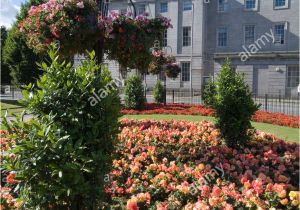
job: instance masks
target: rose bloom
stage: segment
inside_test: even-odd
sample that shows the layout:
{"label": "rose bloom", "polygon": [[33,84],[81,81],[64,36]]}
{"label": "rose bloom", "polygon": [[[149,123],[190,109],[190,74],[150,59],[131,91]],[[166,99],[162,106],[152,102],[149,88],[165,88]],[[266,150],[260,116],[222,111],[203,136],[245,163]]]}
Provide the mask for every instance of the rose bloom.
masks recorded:
{"label": "rose bloom", "polygon": [[201,192],[201,196],[206,197],[209,195],[210,191],[210,187],[206,185],[204,187],[203,185]]}
{"label": "rose bloom", "polygon": [[133,199],[129,199],[127,202],[127,206],[126,206],[128,210],[139,210],[139,208],[137,204],[137,199],[135,198],[131,198]]}

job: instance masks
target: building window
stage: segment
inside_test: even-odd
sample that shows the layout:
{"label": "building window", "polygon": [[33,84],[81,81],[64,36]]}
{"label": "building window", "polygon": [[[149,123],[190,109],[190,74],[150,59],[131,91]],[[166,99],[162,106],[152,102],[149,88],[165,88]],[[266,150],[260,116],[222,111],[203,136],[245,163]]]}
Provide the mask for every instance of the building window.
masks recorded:
{"label": "building window", "polygon": [[287,73],[287,88],[294,88],[298,86],[299,84],[299,66],[288,66]]}
{"label": "building window", "polygon": [[191,46],[191,27],[189,26],[187,27],[183,27],[183,46]]}
{"label": "building window", "polygon": [[275,0],[275,7],[280,7],[285,6],[286,2],[286,0]]}
{"label": "building window", "polygon": [[143,15],[145,13],[146,9],[145,5],[138,5],[137,10],[137,15]]}
{"label": "building window", "polygon": [[123,8],[125,9],[121,9],[120,8],[119,13],[124,15],[125,14],[127,13],[127,8]]}
{"label": "building window", "polygon": [[185,0],[183,3],[183,10],[186,11],[192,10],[192,6],[193,8],[192,3],[193,2]]}
{"label": "building window", "polygon": [[285,44],[285,24],[283,23],[284,24],[279,24],[275,25],[274,29],[275,43],[276,44]]}
{"label": "building window", "polygon": [[257,8],[257,0],[245,0],[245,9],[248,10],[256,10]]}
{"label": "building window", "polygon": [[225,27],[222,27],[218,28],[217,43],[219,47],[222,47],[227,46],[227,28]]}
{"label": "building window", "polygon": [[167,29],[165,30],[164,31],[162,35],[162,47],[166,47],[168,44],[167,40],[168,38],[168,33]]}
{"label": "building window", "polygon": [[255,35],[255,26],[253,25],[246,25],[244,29],[244,38],[245,44],[250,44],[254,43]]}
{"label": "building window", "polygon": [[274,2],[274,9],[284,9],[288,8],[288,4],[289,0],[273,0]]}
{"label": "building window", "polygon": [[227,10],[227,0],[218,0],[218,12],[226,12]]}
{"label": "building window", "polygon": [[163,13],[168,12],[168,2],[164,2],[160,4],[160,13]]}
{"label": "building window", "polygon": [[181,80],[182,82],[186,82],[190,81],[190,62],[182,62],[181,65]]}

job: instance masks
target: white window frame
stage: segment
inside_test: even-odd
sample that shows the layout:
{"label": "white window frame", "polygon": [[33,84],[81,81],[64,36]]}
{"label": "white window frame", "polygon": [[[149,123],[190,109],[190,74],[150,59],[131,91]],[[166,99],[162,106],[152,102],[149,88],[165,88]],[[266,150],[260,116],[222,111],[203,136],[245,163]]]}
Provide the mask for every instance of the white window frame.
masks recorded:
{"label": "white window frame", "polygon": [[[246,26],[245,24],[243,28],[244,30],[244,44],[247,45],[251,44],[255,42],[256,34],[256,28],[255,24],[246,24]],[[253,26],[254,27],[253,42],[246,42],[246,27],[248,26]]]}
{"label": "white window frame", "polygon": [[[297,88],[299,84],[299,73],[300,75],[299,70],[299,65],[289,65],[287,66],[286,77],[286,88]],[[288,75],[290,68],[297,68],[298,72],[298,75],[292,75],[290,76]],[[298,78],[298,85],[297,82],[295,86],[290,86],[289,83],[289,79],[290,79],[292,78]]]}
{"label": "white window frame", "polygon": [[[137,15],[143,15],[146,11],[146,5],[144,4],[140,4],[138,5],[137,6]],[[143,10],[143,12],[140,11]]]}
{"label": "white window frame", "polygon": [[285,0],[285,5],[281,6],[276,6],[276,1],[278,0],[273,0],[273,4],[274,10],[284,9],[288,9],[289,7],[289,0]]}
{"label": "white window frame", "polygon": [[[278,46],[282,46],[286,45],[287,40],[286,38],[288,26],[288,23],[286,22],[276,22],[278,23],[274,23],[273,29],[275,40],[274,44]],[[281,43],[276,42],[276,30],[275,30],[277,25],[284,25],[284,42],[283,44]]]}
{"label": "white window frame", "polygon": [[[180,78],[181,82],[190,82],[191,78],[191,62],[189,61],[181,61],[181,73]],[[184,70],[183,65],[185,64],[189,64],[189,68],[187,72],[188,73],[188,77],[185,77],[185,80],[183,80],[183,68]]]}
{"label": "white window frame", "polygon": [[247,8],[246,5],[248,4],[246,4],[248,0],[244,0],[244,10],[247,11],[257,11],[258,9],[259,0],[254,0],[255,2],[255,7],[253,8]]}
{"label": "white window frame", "polygon": [[[216,38],[217,38],[216,42],[218,42],[216,44],[218,48],[221,48],[229,46],[228,45],[228,27],[224,26],[221,26],[217,28],[217,34]],[[220,46],[219,43],[219,30],[222,29],[226,29],[226,45],[224,45]]]}
{"label": "white window frame", "polygon": [[194,8],[193,7],[191,0],[184,0],[183,3],[183,11],[190,11]]}
{"label": "white window frame", "polygon": [[228,0],[223,0],[224,2],[224,9],[222,10],[220,10],[220,0],[217,0],[217,10],[220,14],[221,13],[227,12],[228,8]]}
{"label": "white window frame", "polygon": [[[192,37],[192,34],[191,36],[192,31],[191,26],[183,26],[182,29],[182,46],[185,47],[190,47],[191,45],[192,39],[191,41]],[[187,45],[184,44],[186,40],[185,41],[184,30],[185,28],[190,29],[189,32],[189,36],[187,38]]]}
{"label": "white window frame", "polygon": [[[169,8],[168,7],[168,2],[161,2],[160,5],[160,13],[167,13]],[[162,10],[163,7],[162,6],[163,4],[166,5],[166,10]]]}

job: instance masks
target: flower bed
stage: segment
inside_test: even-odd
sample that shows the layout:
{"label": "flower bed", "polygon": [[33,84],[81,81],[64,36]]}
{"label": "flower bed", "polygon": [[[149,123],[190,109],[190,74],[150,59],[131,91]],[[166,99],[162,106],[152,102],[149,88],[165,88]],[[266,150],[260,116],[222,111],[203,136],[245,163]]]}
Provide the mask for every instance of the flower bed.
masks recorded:
{"label": "flower bed", "polygon": [[[120,133],[117,141],[111,173],[105,176],[104,180],[106,184],[105,190],[108,195],[106,201],[111,208],[117,208],[133,210],[142,209],[157,209],[161,210],[174,209],[228,209],[295,209],[299,208],[299,200],[300,193],[297,189],[299,185],[299,145],[287,143],[278,139],[272,135],[260,132],[255,133],[251,141],[244,149],[238,150],[229,148],[223,144],[219,137],[219,133],[212,123],[205,121],[197,123],[182,121],[156,121],[146,120],[138,121],[125,119],[121,121]],[[9,185],[1,188],[1,197],[12,207],[18,205],[10,193],[11,189]],[[15,184],[13,172],[6,179],[11,184]],[[3,151],[7,148],[5,139],[1,139]]]}
{"label": "flower bed", "polygon": [[251,208],[268,209],[272,207],[279,209],[296,209],[298,205],[299,191],[296,191],[299,183],[298,177],[299,173],[299,145],[287,143],[271,135],[259,132],[254,135],[253,139],[245,149],[240,151],[226,147],[219,140],[219,134],[212,123],[204,121],[197,123],[181,121],[144,121],[122,120],[122,129],[117,146],[116,158],[113,162],[113,169],[110,175],[106,190],[114,200],[126,202],[127,209],[211,209],[220,207],[224,209]]}
{"label": "flower bed", "polygon": [[[148,103],[143,110],[133,110],[123,109],[122,112],[124,114],[162,114],[185,115],[193,115],[210,116],[214,116],[214,112],[213,110],[202,105],[197,105],[175,104],[169,104],[165,106],[158,104]],[[268,123],[282,126],[286,126],[295,128],[299,128],[299,122],[300,118],[296,116],[288,115],[280,113],[274,113],[262,111],[257,111],[251,119],[256,122]]]}

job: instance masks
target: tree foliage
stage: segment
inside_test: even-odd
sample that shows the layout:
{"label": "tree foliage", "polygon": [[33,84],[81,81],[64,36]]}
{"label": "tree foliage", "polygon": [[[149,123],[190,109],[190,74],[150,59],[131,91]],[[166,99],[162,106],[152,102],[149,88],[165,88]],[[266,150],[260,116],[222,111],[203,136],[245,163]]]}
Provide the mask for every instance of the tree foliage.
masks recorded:
{"label": "tree foliage", "polygon": [[82,62],[81,66],[74,69],[70,63],[58,62],[57,51],[52,50],[48,53],[51,59],[50,64],[43,63],[39,65],[46,73],[37,80],[37,86],[28,85],[23,92],[25,98],[22,102],[35,117],[27,122],[16,121],[12,125],[6,121],[6,125],[15,144],[8,153],[14,156],[5,157],[5,168],[10,171],[15,171],[18,182],[15,191],[22,202],[24,209],[69,209],[101,209],[104,192],[103,188],[105,175],[109,167],[115,138],[118,128],[118,121],[120,105],[117,90],[111,90],[106,97],[93,106],[88,102],[89,97],[93,95],[94,91],[104,88],[112,79],[108,70],[103,68],[99,74],[100,67],[94,59],[95,53],[90,53],[88,59]]}
{"label": "tree foliage", "polygon": [[5,26],[1,26],[1,84],[10,84],[11,82],[10,72],[7,64],[3,62],[3,52],[4,44],[7,38],[7,30]]}
{"label": "tree foliage", "polygon": [[27,46],[24,35],[19,32],[15,24],[10,30],[8,34],[8,37],[5,43],[4,50],[3,61],[8,67],[10,71],[10,74],[12,78],[12,82],[15,84],[28,84],[35,81],[42,72],[37,68],[36,63],[42,58],[36,54]]}
{"label": "tree foliage", "polygon": [[30,0],[25,3],[21,5],[20,11],[16,18],[17,18],[16,22],[14,23],[12,27],[9,31],[7,39],[3,48],[3,63],[9,68],[10,76],[12,80],[12,83],[17,84],[27,84],[36,80],[41,73],[38,69],[35,63],[42,59],[41,57],[34,53],[33,50],[28,47],[26,43],[25,34],[18,32],[18,26],[19,22],[26,17],[31,6],[37,5],[46,1],[44,0]]}
{"label": "tree foliage", "polygon": [[125,82],[125,91],[124,89],[125,95],[125,107],[131,109],[142,109],[144,106],[145,101],[144,90],[143,84],[141,78],[137,75],[131,75]]}
{"label": "tree foliage", "polygon": [[153,95],[156,103],[163,103],[165,99],[164,90],[164,86],[162,85],[160,80],[157,80],[157,81],[154,87],[153,91]]}
{"label": "tree foliage", "polygon": [[229,60],[222,67],[220,72],[216,81],[211,81],[204,91],[204,101],[207,105],[215,110],[216,120],[217,118],[216,124],[217,128],[219,128],[222,136],[225,140],[228,146],[232,147],[236,147],[243,146],[249,139],[248,131],[252,128],[250,120],[252,115],[258,110],[258,106],[254,102],[249,88],[244,81],[242,75],[237,74],[231,69]]}

